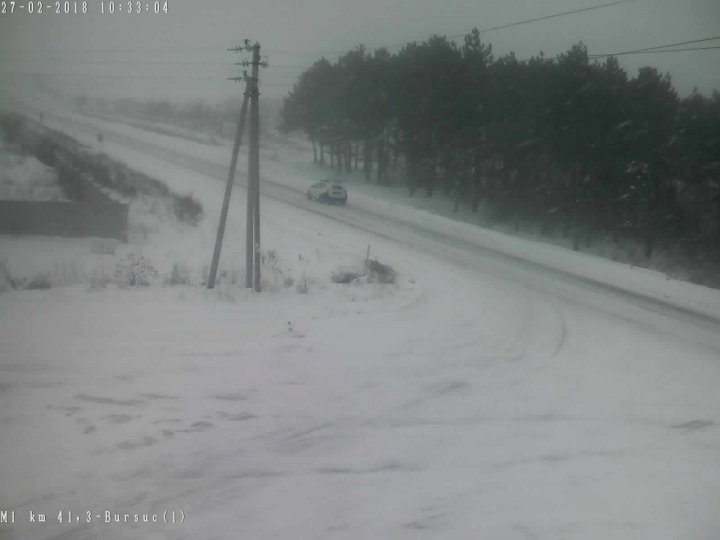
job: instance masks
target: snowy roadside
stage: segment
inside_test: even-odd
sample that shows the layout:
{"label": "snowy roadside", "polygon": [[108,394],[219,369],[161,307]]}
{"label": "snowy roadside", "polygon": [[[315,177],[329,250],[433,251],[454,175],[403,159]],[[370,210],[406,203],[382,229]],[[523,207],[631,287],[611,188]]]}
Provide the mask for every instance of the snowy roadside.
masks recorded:
{"label": "snowy roadside", "polygon": [[[424,293],[403,267],[403,280],[394,286],[359,281],[349,286],[332,284],[331,275],[336,269],[361,267],[370,239],[376,256],[395,254],[395,247],[341,227],[327,230],[317,218],[270,201],[264,208],[265,292],[259,296],[235,285],[244,281],[239,269],[244,252],[244,223],[238,210],[246,204],[238,194],[228,226],[219,288],[210,292],[198,287],[205,276],[215,232],[213,220],[204,220],[195,228],[168,219],[143,217],[148,233],[102,254],[98,239],[0,237],[0,249],[13,273],[48,272],[52,277],[50,290],[8,291],[0,295],[0,395],[3,436],[0,442],[0,508],[14,509],[23,518],[15,529],[0,524],[0,537],[56,538],[68,533],[74,537],[146,538],[166,533],[131,524],[110,529],[57,522],[59,511],[71,511],[76,517],[90,507],[101,515],[107,509],[145,513],[160,512],[160,508],[184,509],[193,519],[178,537],[208,536],[202,521],[204,497],[187,497],[187,485],[206,495],[214,490],[210,472],[199,485],[191,479],[205,474],[206,462],[226,457],[228,436],[248,446],[259,434],[282,438],[312,420],[300,409],[311,393],[321,394],[332,388],[331,372],[351,374],[354,369],[337,359],[350,347],[359,365],[370,351],[345,323],[371,315],[394,314],[417,302]],[[112,277],[118,262],[131,253],[142,253],[160,274],[148,288],[119,288]],[[164,171],[193,185],[205,206],[217,210],[222,186],[213,179],[166,167]],[[237,463],[227,469],[238,474],[233,484],[241,483],[244,469],[263,477],[257,465]],[[189,285],[170,286],[166,283],[178,265],[183,266]],[[48,514],[48,527],[38,527],[26,521],[29,512]],[[224,531],[235,516],[225,508],[217,530]],[[332,390],[340,396],[346,392],[341,385]],[[294,396],[291,411],[283,406]],[[388,344],[376,339],[375,347]]]}
{"label": "snowy roadside", "polygon": [[[316,538],[527,538],[702,538],[719,527],[715,513],[719,407],[717,351],[552,302],[532,292],[383,241],[374,240],[373,249],[395,265],[402,277],[397,286],[314,284],[306,294],[289,287],[259,295],[229,285],[212,292],[185,286],[131,289],[70,287],[0,295],[0,396],[3,436],[0,440],[0,507],[17,511],[18,523],[0,526],[4,538],[73,539]],[[340,225],[318,235],[311,230],[324,220],[286,208],[267,209],[269,217],[292,219],[297,231],[286,240],[307,257],[311,274],[357,252],[369,237]],[[184,524],[142,523],[143,516],[163,515],[167,511],[185,515]],[[29,512],[47,514],[47,524],[29,523]],[[67,524],[67,511],[82,521]]]}
{"label": "snowy roadside", "polygon": [[[217,179],[106,141],[106,152],[199,198],[207,217],[194,229],[161,219],[114,255],[92,253],[92,240],[11,239],[29,258],[49,249],[92,272],[101,259],[110,266],[133,250],[146,255],[161,275],[155,287],[139,288],[89,284],[0,294],[0,508],[16,509],[18,524],[0,526],[1,538],[348,538],[642,538],[710,538],[720,527],[716,514],[720,403],[717,349],[656,328],[566,302],[530,288],[361,231],[269,198],[263,202],[263,247],[277,262],[265,268],[266,290],[258,296],[237,286],[244,261],[244,189],[234,191],[223,253],[225,280],[211,293],[200,287],[211,254],[223,185]],[[330,276],[337,268],[360,265],[371,243],[371,254],[398,270],[398,284],[333,285]],[[183,525],[142,523],[143,516],[163,515],[166,510],[185,513]],[[186,266],[190,285],[161,285],[179,262]],[[275,169],[269,164],[265,173],[298,182],[281,153]],[[83,519],[90,510],[93,523],[57,523],[60,510]],[[47,513],[47,524],[28,523],[30,511]]]}
{"label": "snowy roadside", "polygon": [[[350,190],[350,205],[381,216],[386,216],[399,223],[428,230],[446,237],[447,241],[459,240],[466,245],[472,245],[517,259],[528,261],[546,269],[558,271],[637,296],[644,297],[716,320],[720,319],[720,291],[673,278],[663,273],[616,262],[596,256],[572,251],[559,246],[546,244],[487,229],[407,206],[398,198],[388,201],[366,193],[357,193]],[[304,192],[323,172],[307,165],[307,153],[292,144],[274,146],[274,150],[266,149],[262,172],[264,179]],[[69,113],[60,115],[93,126],[99,129],[117,133],[209,162],[224,165],[229,153],[229,148],[205,145],[162,135]],[[65,130],[80,140],[92,144],[92,136],[86,131],[58,122],[57,127]],[[147,165],[148,159],[134,153],[133,162],[137,167],[159,173],[159,168]],[[131,155],[119,145],[111,150],[118,155]]]}

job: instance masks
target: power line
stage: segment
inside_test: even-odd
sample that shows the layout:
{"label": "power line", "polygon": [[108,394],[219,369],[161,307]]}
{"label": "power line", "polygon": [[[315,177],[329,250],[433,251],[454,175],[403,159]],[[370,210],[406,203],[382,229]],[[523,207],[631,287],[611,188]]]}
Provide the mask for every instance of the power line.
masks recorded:
{"label": "power line", "polygon": [[[62,77],[107,78],[154,79],[191,79],[220,78],[224,76],[220,74],[207,75],[186,73],[182,74],[116,74],[108,73],[54,72],[19,70],[2,69],[2,64],[7,61],[0,58],[0,74],[11,75]],[[672,49],[668,47],[705,42],[720,39],[720,35],[707,38],[678,42],[639,49],[603,54],[591,54],[588,58],[595,59],[612,56],[673,52],[685,52],[720,49],[719,46]],[[226,65],[226,62],[206,62],[179,60],[173,61],[139,60],[137,61],[126,60],[122,61],[116,61],[112,63],[133,64],[176,64],[180,65],[191,64],[214,66],[215,65]],[[299,70],[307,69],[307,65],[269,64],[268,68],[293,69]],[[88,64],[107,63],[106,61],[94,60],[71,60],[68,64]]]}
{"label": "power line", "polygon": [[596,58],[614,56],[628,55],[635,54],[655,54],[673,52],[699,51],[704,50],[713,50],[720,49],[720,46],[711,46],[709,47],[698,47],[675,49],[648,50],[636,51],[628,51],[611,54],[603,55],[591,55],[590,58]]}
{"label": "power line", "polygon": [[[216,75],[212,76],[184,74],[154,74],[150,75],[134,74],[113,74],[60,72],[18,71],[4,70],[0,69],[0,76],[7,75],[14,75],[35,77],[39,76],[44,77],[64,77],[90,79],[182,79],[205,80],[226,80],[227,76]],[[278,84],[263,82],[262,87],[278,87],[287,88],[287,84]]]}
{"label": "power line", "polygon": [[[637,49],[608,54],[596,54],[588,55],[592,58],[630,54],[649,52],[670,47],[699,43],[720,39],[720,35],[717,36],[673,43]],[[693,49],[686,49],[689,50],[701,50],[704,48],[695,48]]]}
{"label": "power line", "polygon": [[[613,2],[607,3],[579,9],[571,10],[524,20],[479,30],[480,33],[485,33],[493,31],[536,22],[580,13],[633,2],[636,0],[618,0]],[[293,51],[279,51],[275,50],[270,52],[274,54],[281,54],[293,56],[311,56],[337,54],[342,54],[348,51],[321,51],[304,53]],[[378,49],[382,48],[391,49],[405,46],[408,42],[403,42],[374,48]],[[449,36],[449,39],[454,39],[464,37],[467,33]]]}
{"label": "power line", "polygon": [[[0,74],[41,75],[56,77],[120,78],[143,79],[201,79],[207,76],[188,74],[178,75],[100,74],[96,73],[36,72],[3,70],[0,66]],[[605,54],[590,54],[590,58],[594,59],[612,56],[669,52],[684,52],[720,49],[720,46],[683,48],[673,49],[675,47],[711,41],[720,39],[719,35],[706,38],[683,41],[643,48]],[[584,8],[575,9],[482,29],[478,32],[484,33],[566,16],[607,8],[633,2],[635,0],[618,0]],[[184,51],[176,48],[113,48],[93,51],[88,50],[66,49],[63,53],[74,52],[89,54],[112,53],[127,54],[162,54],[170,52],[178,53]],[[212,66],[226,63],[217,61],[187,60],[163,60],[149,59],[127,60],[112,60],[120,64],[150,64],[205,65]],[[328,54],[343,54],[348,50],[306,52],[274,50],[269,53],[292,56],[307,57]],[[107,59],[71,59],[64,55],[69,64],[88,64],[107,63]],[[24,59],[30,58],[17,50],[0,51],[0,64],[11,61],[3,58],[3,56],[20,56]],[[184,49],[188,53],[218,52],[222,49],[215,47]],[[269,67],[283,69],[308,69],[305,65],[271,64]],[[57,54],[43,54],[39,48],[34,51],[44,59],[60,58],[56,50],[50,51]],[[384,46],[389,49],[405,46],[407,42]],[[448,37],[454,39],[463,37],[467,34],[458,34]]]}
{"label": "power line", "polygon": [[348,51],[346,50],[324,51],[308,52],[304,53],[300,52],[295,52],[275,50],[270,50],[269,53],[272,54],[276,54],[292,56],[303,56],[301,57],[313,56],[314,57],[320,55],[342,54]]}
{"label": "power line", "polygon": [[[667,48],[683,45],[699,43],[720,39],[720,36],[714,36],[712,37],[678,42],[639,49],[637,49],[615,53],[601,54],[589,54],[589,58],[593,59],[611,56],[617,56],[635,54],[663,53],[666,52],[684,52],[720,49],[720,46],[683,48],[679,49],[671,49]],[[276,65],[273,67],[282,67],[303,69],[305,66],[291,65]],[[482,32],[500,28],[501,27],[493,27],[495,28],[479,31]],[[579,11],[585,11],[592,8],[587,8]],[[298,55],[303,55],[306,53],[298,53]],[[460,36],[452,36],[452,38],[456,38]],[[606,4],[606,6],[615,4]]]}
{"label": "power line", "polygon": [[720,35],[707,38],[693,40],[682,42],[678,42],[670,44],[652,47],[649,47],[638,50],[641,51],[664,48],[697,43],[715,40],[720,39]]}
{"label": "power line", "polygon": [[[113,60],[112,63],[117,64],[142,65],[146,64],[151,65],[161,64],[166,65],[170,64],[181,65],[191,65],[226,66],[228,62],[216,61],[203,61],[181,60]],[[103,64],[107,65],[108,59],[101,60],[89,59],[67,59],[66,57],[56,56],[55,58],[62,61],[63,64],[75,65],[76,64]],[[307,69],[306,65],[271,64],[266,67],[278,68]],[[4,63],[17,63],[17,61],[8,60],[0,57],[0,66]],[[50,60],[52,57],[47,57],[42,60]],[[32,60],[28,60],[28,62],[37,62]]]}
{"label": "power line", "polygon": [[[170,60],[153,60],[139,59],[137,60],[112,60],[112,64],[130,64],[134,65],[151,64],[157,64],[202,65],[227,65],[227,62],[215,61]],[[59,60],[64,64],[108,64],[108,59],[74,59],[63,56],[53,56],[55,57],[31,58],[33,57],[21,58],[19,61],[31,62],[35,62],[43,60]],[[0,57],[0,62],[19,62],[16,60],[8,60]]]}
{"label": "power line", "polygon": [[[224,47],[212,47],[181,48],[173,47],[119,47],[90,50],[86,48],[71,48],[62,50],[63,54],[73,53],[90,54],[140,54],[171,53],[197,53],[202,52],[215,53],[225,51]],[[636,0],[620,0],[612,2],[548,15],[510,23],[480,30],[482,33],[550,19],[600,9],[617,5],[634,2]],[[58,53],[58,48],[36,48],[28,50],[8,49],[0,51],[0,55],[20,55],[37,54],[47,58],[47,53]],[[268,53],[295,56],[314,56],[326,54],[344,54],[346,50],[306,52],[271,50]],[[406,42],[384,46],[384,48],[394,48],[404,46]],[[452,39],[465,36],[465,33],[449,37]]]}
{"label": "power line", "polygon": [[[114,79],[118,78],[125,79],[199,79],[208,80],[207,76],[184,74],[180,75],[170,74],[165,75],[161,74],[144,75],[140,74],[113,74],[64,72],[18,71],[0,70],[0,75],[44,76],[51,77],[70,77],[93,78],[105,78]],[[217,76],[218,80],[223,79],[225,77]]]}
{"label": "power line", "polygon": [[[110,53],[133,54],[164,53],[197,53],[201,52],[216,53],[226,50],[221,47],[208,47],[186,48],[182,49],[174,47],[148,47],[126,48],[107,48],[103,49],[73,48],[62,49],[63,54],[71,53],[92,54],[106,54]],[[35,48],[23,50],[17,48],[0,51],[0,54],[7,55],[27,55],[28,53],[42,55],[49,53],[58,53],[58,47],[53,48]]]}
{"label": "power line", "polygon": [[[578,9],[530,19],[479,30],[479,33],[485,33],[496,30],[503,29],[554,18],[595,10],[622,4],[633,2],[635,0],[620,0],[614,2]],[[449,37],[452,39],[462,37],[466,34],[462,34]]]}

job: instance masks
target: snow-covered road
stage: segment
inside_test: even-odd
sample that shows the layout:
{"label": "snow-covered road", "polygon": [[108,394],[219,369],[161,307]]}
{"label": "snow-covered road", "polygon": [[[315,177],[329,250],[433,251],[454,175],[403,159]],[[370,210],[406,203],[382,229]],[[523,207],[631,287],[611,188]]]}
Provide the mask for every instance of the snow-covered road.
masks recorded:
{"label": "snow-covered road", "polygon": [[[552,293],[559,294],[569,286],[573,286],[572,294],[566,295],[573,300],[588,289],[601,294],[617,297],[656,313],[664,313],[675,320],[680,319],[716,331],[720,321],[720,291],[690,285],[656,273],[551,246],[538,244],[404,207],[371,196],[352,194],[350,206],[342,208],[319,205],[303,198],[309,184],[315,181],[319,172],[302,170],[297,165],[306,159],[307,150],[294,151],[289,140],[274,135],[265,137],[263,152],[265,158],[261,190],[263,196],[352,226],[359,229],[466,264],[468,254],[476,257],[475,265],[479,270],[499,272],[507,278],[510,271],[524,285],[539,279],[560,281],[561,287]],[[227,178],[227,148],[203,145],[69,113],[49,113],[50,118],[58,122],[61,127],[93,145],[93,138],[99,131],[110,141],[120,146],[223,181]],[[290,168],[277,160],[279,146],[292,159]],[[236,174],[235,185],[245,188],[247,178],[241,166]]]}
{"label": "snow-covered road", "polygon": [[[720,530],[716,508],[720,495],[720,337],[714,324],[718,293],[603,261],[572,259],[573,274],[588,266],[591,282],[548,271],[475,245],[467,228],[398,207],[383,209],[383,202],[351,194],[352,207],[337,209],[310,204],[302,198],[303,173],[290,158],[292,149],[281,146],[281,160],[263,163],[268,198],[263,201],[264,244],[316,278],[308,295],[282,289],[257,295],[228,287],[212,293],[189,287],[134,290],[68,288],[0,294],[0,509],[16,510],[16,524],[0,526],[0,538],[500,538],[504,539],[717,538]],[[227,151],[103,124],[107,152],[159,177],[181,191],[194,191],[206,209],[207,219],[197,234],[151,245],[167,257],[207,257],[219,206]],[[369,284],[345,287],[322,284],[322,274],[363,255],[368,244],[379,258],[398,269],[401,281],[394,287]],[[243,219],[244,192],[235,192],[223,258],[235,262],[242,253]],[[184,524],[104,523],[105,511],[117,514],[184,512]],[[530,246],[528,254],[549,263],[565,255],[548,246]],[[98,124],[68,124],[67,132],[91,142]],[[57,523],[61,509],[80,516],[80,524]],[[28,523],[30,511],[47,513],[48,524]],[[614,289],[598,286],[599,274],[607,281],[622,278]],[[82,524],[90,508],[93,524]],[[150,143],[165,147],[162,155]]]}

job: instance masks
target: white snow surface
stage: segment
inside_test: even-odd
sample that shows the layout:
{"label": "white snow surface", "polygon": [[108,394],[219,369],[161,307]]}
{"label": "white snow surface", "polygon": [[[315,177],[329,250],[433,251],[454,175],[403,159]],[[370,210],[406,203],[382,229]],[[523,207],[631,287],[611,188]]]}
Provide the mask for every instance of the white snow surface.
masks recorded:
{"label": "white snow surface", "polygon": [[[468,247],[479,244],[712,317],[720,313],[717,291],[672,280],[658,274],[502,235],[350,191],[351,206],[316,213],[275,198],[262,197],[263,251],[277,254],[277,264],[264,269],[265,290],[259,295],[243,288],[245,190],[235,188],[222,257],[223,281],[213,292],[200,287],[211,253],[224,184],[198,159],[226,167],[230,151],[97,121],[81,120],[147,144],[129,148],[107,136],[103,151],[200,198],[207,216],[197,229],[149,217],[114,254],[95,249],[97,239],[0,238],[0,250],[11,273],[49,271],[58,281],[51,290],[5,291],[0,298],[0,510],[15,511],[15,524],[0,524],[0,538],[155,539],[236,538],[667,539],[720,537],[720,466],[720,336],[712,321],[614,292]],[[292,145],[266,141],[262,177],[304,190],[312,176]],[[94,275],[111,273],[114,262],[133,250],[149,258],[162,276],[154,286],[137,289],[98,285]],[[398,283],[335,285],[329,279],[334,269],[361,266],[369,244],[372,256],[398,270]],[[74,136],[92,145],[95,132],[72,121],[51,120]],[[162,285],[176,263],[189,268],[191,286]],[[197,160],[182,164],[157,154],[157,144]],[[185,515],[183,524],[162,522],[166,511]],[[60,263],[75,270],[63,280],[52,271]],[[30,523],[29,513],[46,513],[47,523]],[[413,225],[434,231],[424,244]],[[327,217],[357,219],[358,228]],[[156,513],[161,523],[141,523]]]}
{"label": "white snow surface", "polygon": [[[406,206],[402,199],[392,196],[387,200],[388,191],[372,186],[362,186],[362,193],[350,192],[351,205],[375,215],[390,217],[401,226],[420,227],[449,238],[454,242],[469,243],[550,269],[557,270],[634,294],[650,297],[683,309],[720,319],[720,291],[674,279],[660,272],[632,266],[584,253],[575,252],[562,247],[533,241],[491,230]],[[136,168],[165,179],[175,188],[192,193],[199,189],[194,179],[186,181],[170,172],[167,161],[147,158],[148,153],[186,166],[194,161],[192,166],[206,172],[208,163],[214,164],[214,172],[224,180],[230,153],[229,140],[224,146],[203,144],[63,111],[49,115],[49,125],[61,128],[86,144],[126,160]],[[333,173],[319,170],[308,165],[308,144],[303,141],[272,136],[270,131],[261,142],[263,159],[262,176],[274,184],[289,187],[304,194],[310,184]],[[108,141],[100,147],[95,140],[97,132],[112,133],[120,143],[133,142],[134,150]],[[246,175],[243,166],[247,144],[243,144],[236,180],[244,185]],[[215,206],[221,203],[214,197],[206,203]],[[374,187],[383,198],[365,194],[374,192]]]}

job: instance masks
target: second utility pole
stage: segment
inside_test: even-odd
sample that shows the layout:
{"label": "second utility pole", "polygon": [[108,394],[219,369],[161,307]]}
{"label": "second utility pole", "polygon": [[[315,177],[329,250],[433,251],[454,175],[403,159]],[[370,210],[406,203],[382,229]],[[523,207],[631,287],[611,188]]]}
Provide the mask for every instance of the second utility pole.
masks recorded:
{"label": "second utility pole", "polygon": [[260,193],[259,182],[260,178],[259,169],[259,86],[260,48],[259,43],[255,43],[252,47],[253,56],[252,61],[252,73],[250,81],[250,134],[249,138],[247,210],[246,253],[246,288],[254,286],[255,292],[260,292],[260,250],[261,246],[260,239],[260,212],[259,197]]}
{"label": "second utility pole", "polygon": [[231,194],[242,136],[248,105],[250,84],[246,80],[246,86],[234,143],[232,157],[222,205],[221,215],[212,259],[210,272],[208,280],[208,289],[214,288],[219,262],[228,212]]}

